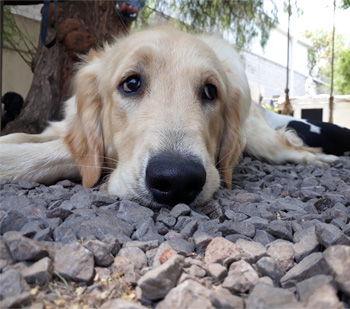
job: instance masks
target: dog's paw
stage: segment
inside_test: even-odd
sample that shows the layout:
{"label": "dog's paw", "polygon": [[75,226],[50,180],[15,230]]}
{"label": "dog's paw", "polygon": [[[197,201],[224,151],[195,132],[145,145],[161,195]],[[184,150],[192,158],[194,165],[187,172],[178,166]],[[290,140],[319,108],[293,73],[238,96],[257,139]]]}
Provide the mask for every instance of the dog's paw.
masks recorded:
{"label": "dog's paw", "polygon": [[339,158],[337,156],[331,155],[321,154],[317,154],[315,160],[314,165],[321,166],[329,165],[333,165],[339,162]]}

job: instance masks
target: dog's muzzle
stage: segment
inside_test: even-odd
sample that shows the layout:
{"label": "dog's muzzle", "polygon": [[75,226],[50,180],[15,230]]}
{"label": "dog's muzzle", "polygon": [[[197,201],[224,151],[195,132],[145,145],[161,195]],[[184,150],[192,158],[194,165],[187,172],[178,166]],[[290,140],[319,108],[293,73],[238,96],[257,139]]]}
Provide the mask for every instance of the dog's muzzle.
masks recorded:
{"label": "dog's muzzle", "polygon": [[154,199],[157,203],[165,205],[173,206],[179,203],[189,204],[194,201],[197,196],[201,192],[206,181],[206,172],[203,166],[195,156],[187,156],[175,154],[159,154],[152,157],[149,161],[146,170],[146,184]]}

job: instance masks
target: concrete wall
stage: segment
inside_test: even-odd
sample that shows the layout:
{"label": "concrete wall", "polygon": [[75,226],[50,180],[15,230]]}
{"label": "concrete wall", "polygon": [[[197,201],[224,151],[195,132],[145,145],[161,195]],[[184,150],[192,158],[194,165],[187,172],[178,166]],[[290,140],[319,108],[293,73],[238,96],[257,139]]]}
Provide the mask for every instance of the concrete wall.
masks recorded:
{"label": "concrete wall", "polygon": [[[4,46],[3,49],[3,57],[2,80],[2,90],[3,94],[9,91],[13,91],[19,93],[25,98],[28,92],[32,81],[33,75],[31,69],[25,62],[18,54],[17,52]],[[20,29],[25,32],[32,42],[36,48],[38,44],[39,35],[40,31],[40,21],[22,16],[18,15],[14,15],[17,24]],[[20,49],[22,46],[19,46]]]}
{"label": "concrete wall", "polygon": [[[311,97],[307,97],[291,98],[291,103],[293,107],[295,117],[301,119],[301,114],[302,110],[309,109],[322,109],[323,113],[322,115],[323,117],[322,121],[328,122],[329,118],[329,95],[318,95]],[[342,126],[346,127],[350,129],[350,95],[344,95],[342,96],[334,96],[333,123]]]}
{"label": "concrete wall", "polygon": [[[259,92],[264,98],[270,99],[274,97],[285,95],[286,79],[286,69],[284,66],[255,54],[247,52],[243,52],[242,55],[244,59],[248,81],[251,87],[253,100],[258,101]],[[301,73],[290,69],[289,76],[289,82],[290,96],[305,96],[305,84],[307,77]]]}

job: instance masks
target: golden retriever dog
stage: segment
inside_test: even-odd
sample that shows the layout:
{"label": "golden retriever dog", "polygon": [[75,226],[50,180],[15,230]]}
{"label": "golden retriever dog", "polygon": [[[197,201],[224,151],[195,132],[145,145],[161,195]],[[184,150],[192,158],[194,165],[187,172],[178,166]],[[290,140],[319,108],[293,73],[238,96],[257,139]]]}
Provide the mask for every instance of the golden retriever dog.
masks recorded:
{"label": "golden retriever dog", "polygon": [[93,187],[104,171],[109,171],[108,192],[123,199],[132,199],[151,207],[172,206],[182,202],[192,206],[201,205],[209,201],[222,184],[231,189],[232,170],[244,150],[250,155],[274,163],[289,162],[320,165],[334,162],[337,157],[325,155],[314,149],[305,147],[296,135],[284,129],[274,131],[264,119],[263,113],[258,106],[251,104],[250,92],[243,65],[238,54],[228,43],[216,36],[194,36],[167,26],[160,26],[155,28],[137,32],[97,51],[91,51],[84,59],[78,70],[74,80],[74,96],[66,102],[64,121],[52,123],[41,135],[30,135],[19,133],[0,137],[0,171],[2,180],[13,182],[23,179],[46,184],[54,183],[61,179],[81,177],[84,187]]}

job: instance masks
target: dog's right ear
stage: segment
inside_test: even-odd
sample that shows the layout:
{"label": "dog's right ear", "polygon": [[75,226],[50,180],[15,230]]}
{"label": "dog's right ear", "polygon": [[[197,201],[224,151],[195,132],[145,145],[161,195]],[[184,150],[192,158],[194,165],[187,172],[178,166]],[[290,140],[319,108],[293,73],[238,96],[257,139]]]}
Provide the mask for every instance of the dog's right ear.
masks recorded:
{"label": "dog's right ear", "polygon": [[82,177],[83,187],[92,187],[99,179],[101,174],[104,157],[104,147],[101,115],[102,105],[102,101],[98,89],[98,66],[99,57],[93,57],[98,54],[95,50],[87,56],[87,61],[78,71],[75,77],[75,97],[77,108],[77,113],[65,138],[67,144]]}

